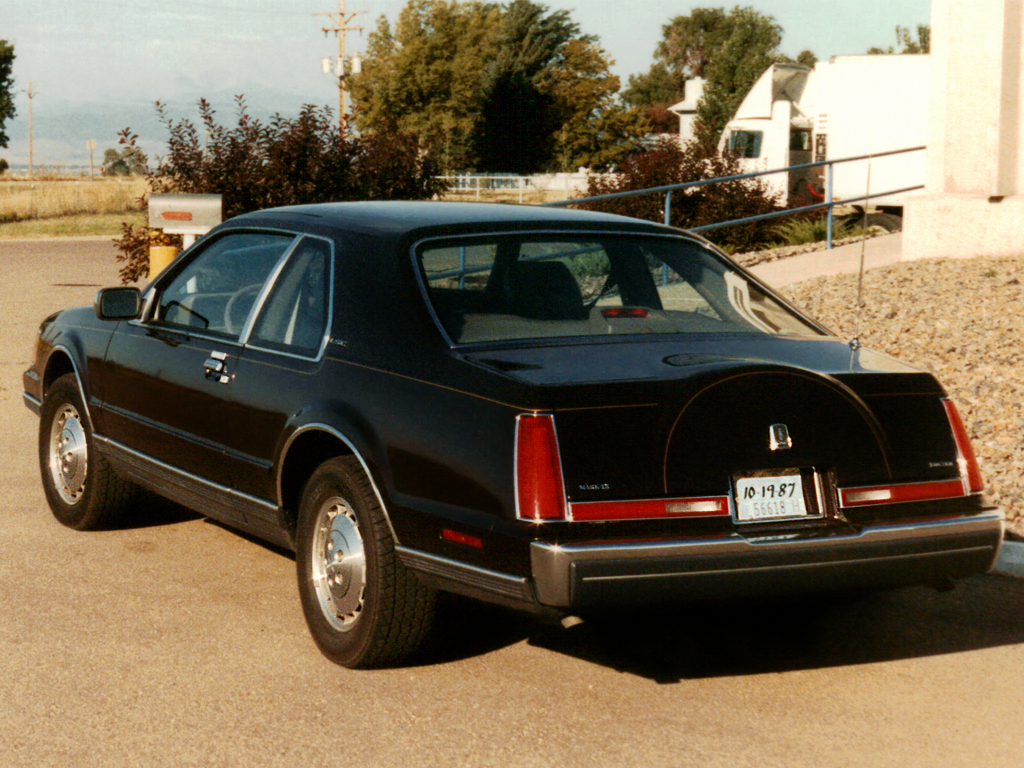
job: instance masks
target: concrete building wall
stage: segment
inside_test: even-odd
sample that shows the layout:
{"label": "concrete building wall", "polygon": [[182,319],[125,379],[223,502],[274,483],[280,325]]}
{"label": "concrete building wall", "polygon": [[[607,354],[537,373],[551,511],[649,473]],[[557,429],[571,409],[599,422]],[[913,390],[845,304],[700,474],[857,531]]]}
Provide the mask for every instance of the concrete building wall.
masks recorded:
{"label": "concrete building wall", "polygon": [[1024,102],[1024,0],[933,0],[931,16],[931,73],[929,103],[928,166],[926,194],[908,201],[905,212],[903,250],[906,259],[942,256],[1004,255],[1024,252]]}

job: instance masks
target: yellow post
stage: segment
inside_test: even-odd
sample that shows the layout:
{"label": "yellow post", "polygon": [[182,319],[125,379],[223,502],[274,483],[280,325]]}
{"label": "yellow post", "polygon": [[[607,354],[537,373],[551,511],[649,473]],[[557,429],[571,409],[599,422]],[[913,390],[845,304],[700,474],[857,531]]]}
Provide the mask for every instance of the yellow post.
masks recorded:
{"label": "yellow post", "polygon": [[169,245],[151,245],[149,251],[149,278],[151,279],[155,277],[167,267],[174,259],[180,251],[177,246]]}

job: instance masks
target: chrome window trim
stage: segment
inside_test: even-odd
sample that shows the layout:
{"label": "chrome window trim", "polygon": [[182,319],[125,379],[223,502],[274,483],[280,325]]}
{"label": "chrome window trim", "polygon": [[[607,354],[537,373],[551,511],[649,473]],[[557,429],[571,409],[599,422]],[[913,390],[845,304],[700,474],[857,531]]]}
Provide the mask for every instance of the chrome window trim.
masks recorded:
{"label": "chrome window trim", "polygon": [[[159,291],[154,283],[149,284],[143,298],[143,309],[138,319],[130,320],[130,324],[148,329],[177,333],[192,338],[241,349],[248,348],[262,352],[298,360],[317,362],[323,360],[331,334],[333,322],[335,259],[334,242],[328,237],[274,228],[258,228],[254,227],[235,230],[224,230],[224,236],[235,233],[258,233],[292,235],[294,239],[276,264],[256,300],[237,339],[227,339],[184,327],[161,325],[151,319]],[[248,341],[265,302],[290,258],[300,243],[307,238],[320,240],[327,243],[329,249],[327,285],[328,294],[327,311],[324,334],[316,354],[312,356],[265,347]]]}
{"label": "chrome window trim", "polygon": [[[247,325],[243,324],[242,330],[236,340],[198,332],[191,326],[179,326],[168,324],[161,324],[153,319],[157,298],[167,283],[173,281],[180,272],[176,271],[173,276],[169,275],[162,280],[155,279],[146,286],[143,302],[143,308],[139,318],[129,321],[130,324],[154,330],[176,332],[190,337],[213,341],[234,346],[244,346],[240,341]],[[217,232],[215,237],[209,239],[205,236],[183,252],[197,251],[196,255],[191,257],[186,264],[184,259],[182,269],[189,265],[213,244],[233,235],[254,234],[284,235],[292,238],[292,242],[288,245],[264,284],[264,288],[271,285],[279,272],[282,263],[293,250],[296,244],[306,235],[302,232],[276,228],[249,227],[240,227],[236,229],[225,229]],[[201,242],[205,244],[201,251],[197,247]]]}
{"label": "chrome window trim", "polygon": [[283,269],[305,236],[297,236],[283,253],[265,281],[250,310],[238,338],[239,344],[244,347],[247,343],[256,320],[269,294],[273,289]]}
{"label": "chrome window trim", "polygon": [[[250,314],[245,330],[245,339],[242,345],[247,348],[294,359],[317,362],[323,359],[333,326],[335,263],[335,254],[334,243],[331,239],[315,235],[302,234],[293,245],[286,257],[275,269],[272,281],[268,283],[267,289],[259,298],[259,307],[254,306],[255,312]],[[323,335],[316,353],[311,356],[262,346],[258,343],[250,342],[249,339],[265,303],[285,266],[293,253],[306,238],[326,242],[328,249],[328,269],[325,277],[327,294],[326,298],[327,310]]]}

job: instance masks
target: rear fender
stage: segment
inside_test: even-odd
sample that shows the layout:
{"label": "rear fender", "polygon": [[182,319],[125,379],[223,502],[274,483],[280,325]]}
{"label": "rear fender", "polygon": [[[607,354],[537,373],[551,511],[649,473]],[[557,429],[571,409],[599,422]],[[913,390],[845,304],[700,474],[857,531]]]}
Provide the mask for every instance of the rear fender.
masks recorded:
{"label": "rear fender", "polygon": [[277,468],[277,495],[282,517],[282,524],[293,536],[303,488],[306,482],[318,466],[328,459],[342,455],[351,455],[357,459],[368,478],[387,521],[393,538],[398,541],[391,519],[385,488],[385,474],[384,453],[372,429],[361,419],[345,414],[343,410],[324,406],[304,411],[291,418],[279,442],[275,464]]}

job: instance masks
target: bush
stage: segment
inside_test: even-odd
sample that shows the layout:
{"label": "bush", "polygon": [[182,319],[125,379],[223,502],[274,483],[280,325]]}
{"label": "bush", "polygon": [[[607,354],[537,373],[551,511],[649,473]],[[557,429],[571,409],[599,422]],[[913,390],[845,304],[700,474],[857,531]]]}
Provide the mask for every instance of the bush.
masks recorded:
{"label": "bush", "polygon": [[[796,245],[819,242],[827,240],[827,218],[817,214],[808,214],[803,216],[795,215],[783,223],[775,226],[773,232],[779,245]],[[835,217],[833,223],[833,238],[838,239],[852,236],[863,233],[863,228],[858,220],[839,217]]]}
{"label": "bush", "polygon": [[[156,105],[158,117],[168,131],[168,153],[147,176],[153,193],[221,194],[225,219],[255,210],[287,205],[372,199],[429,199],[447,190],[447,183],[436,178],[441,169],[431,156],[422,153],[413,138],[401,133],[361,136],[342,135],[330,109],[307,104],[293,120],[276,114],[266,124],[249,116],[242,96],[236,97],[237,125],[229,128],[218,123],[215,112],[206,100],[199,101],[200,127],[188,120],[172,121],[159,101]],[[148,229],[125,226],[115,244],[120,252],[118,259],[127,263],[120,273],[126,283],[148,275]],[[137,136],[129,128],[121,132],[120,144],[137,153]]]}
{"label": "bush", "polygon": [[[650,148],[626,158],[618,173],[591,177],[586,195],[591,196],[679,184],[700,180],[740,174],[741,170],[734,155],[704,154],[696,143],[691,142],[683,150],[674,138],[655,143]],[[673,226],[688,228],[772,212],[780,209],[761,180],[751,179],[709,185],[673,192],[670,222]],[[584,208],[625,215],[661,223],[664,219],[664,194],[653,194],[582,204]],[[713,231],[708,235],[721,247],[732,252],[749,250],[771,241],[773,223],[768,221],[733,226]]]}

